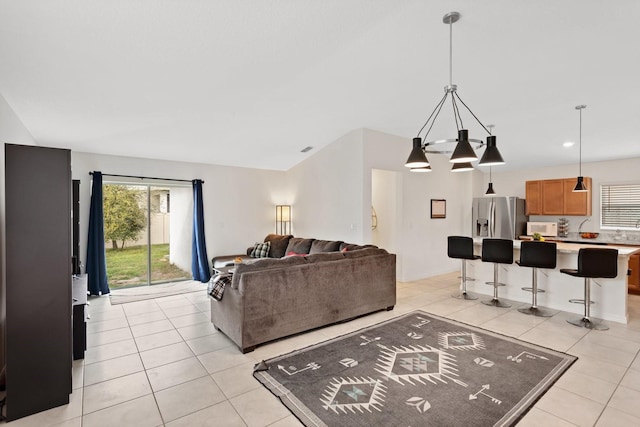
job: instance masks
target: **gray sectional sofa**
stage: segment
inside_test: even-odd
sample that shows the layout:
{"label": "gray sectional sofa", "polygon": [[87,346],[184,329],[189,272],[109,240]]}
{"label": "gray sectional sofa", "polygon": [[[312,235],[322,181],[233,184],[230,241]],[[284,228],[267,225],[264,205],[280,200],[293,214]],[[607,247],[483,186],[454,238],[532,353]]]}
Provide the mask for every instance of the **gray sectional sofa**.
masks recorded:
{"label": "gray sectional sofa", "polygon": [[[396,302],[396,256],[383,249],[320,240],[314,245],[315,239],[297,239],[290,236],[269,235],[266,239],[281,240],[273,245],[275,257],[247,260],[237,266],[230,285],[226,287],[221,301],[211,300],[211,320],[215,327],[229,337],[245,353],[251,351],[259,344],[384,309],[392,310]],[[300,252],[308,247],[307,254]],[[284,252],[285,257],[276,257]],[[320,249],[334,249],[326,252]]]}

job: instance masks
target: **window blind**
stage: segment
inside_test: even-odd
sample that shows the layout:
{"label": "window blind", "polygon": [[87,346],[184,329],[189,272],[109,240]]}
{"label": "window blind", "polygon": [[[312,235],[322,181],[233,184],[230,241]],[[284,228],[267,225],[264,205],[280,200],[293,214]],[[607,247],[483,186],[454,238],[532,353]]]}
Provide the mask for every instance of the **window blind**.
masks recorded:
{"label": "window blind", "polygon": [[640,225],[640,184],[629,184],[625,185],[601,185],[601,227],[614,228],[624,228],[637,229]]}

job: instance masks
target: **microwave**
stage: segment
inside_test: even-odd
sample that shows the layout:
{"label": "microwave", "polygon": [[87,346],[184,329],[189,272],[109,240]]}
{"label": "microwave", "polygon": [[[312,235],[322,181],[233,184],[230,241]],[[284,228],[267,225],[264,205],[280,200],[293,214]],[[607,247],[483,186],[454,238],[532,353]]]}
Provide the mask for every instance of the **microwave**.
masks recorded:
{"label": "microwave", "polygon": [[557,222],[527,222],[527,235],[533,235],[534,233],[538,233],[543,236],[555,237],[558,235],[557,228]]}

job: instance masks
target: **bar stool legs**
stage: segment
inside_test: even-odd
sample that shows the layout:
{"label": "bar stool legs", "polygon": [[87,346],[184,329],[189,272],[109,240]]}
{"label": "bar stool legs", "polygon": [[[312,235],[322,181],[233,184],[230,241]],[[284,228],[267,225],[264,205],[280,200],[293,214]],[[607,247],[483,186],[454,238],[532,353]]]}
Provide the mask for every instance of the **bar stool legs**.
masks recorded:
{"label": "bar stool legs", "polygon": [[532,268],[532,287],[523,287],[522,290],[531,291],[532,293],[532,303],[531,307],[527,308],[522,308],[518,309],[519,312],[524,314],[537,316],[538,317],[552,317],[553,313],[548,311],[544,309],[538,308],[537,303],[537,296],[538,292],[544,292],[544,290],[539,290],[537,284],[537,268]]}
{"label": "bar stool legs", "polygon": [[493,285],[494,289],[494,297],[490,300],[485,300],[481,301],[483,304],[496,307],[503,308],[507,308],[511,307],[511,305],[503,302],[498,299],[498,287],[506,285],[502,283],[499,283],[498,278],[498,271],[499,267],[498,263],[494,263],[494,281],[486,284]]}
{"label": "bar stool legs", "polygon": [[581,319],[571,320],[567,320],[567,322],[573,325],[590,329],[597,330],[608,330],[609,327],[600,323],[594,323],[590,317],[590,306],[592,302],[590,299],[591,297],[590,286],[591,278],[585,278],[584,291],[585,299],[574,299],[568,300],[572,303],[584,303],[584,315]]}
{"label": "bar stool legs", "polygon": [[[466,283],[467,279],[466,270],[466,259],[462,259],[462,277],[461,275],[462,283],[461,281],[462,288],[460,292],[451,296],[458,299],[471,300],[475,300],[479,298],[468,293],[467,292]],[[470,279],[473,280],[475,279]]]}

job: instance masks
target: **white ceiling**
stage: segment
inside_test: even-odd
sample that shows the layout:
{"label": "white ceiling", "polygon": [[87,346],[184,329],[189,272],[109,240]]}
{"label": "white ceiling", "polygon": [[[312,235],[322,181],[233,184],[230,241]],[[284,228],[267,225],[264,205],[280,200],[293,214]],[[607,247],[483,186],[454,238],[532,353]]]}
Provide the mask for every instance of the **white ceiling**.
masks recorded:
{"label": "white ceiling", "polygon": [[[640,157],[638,116],[640,107],[640,0],[439,0],[0,0],[0,92],[39,144],[97,153],[285,170],[351,130],[364,127],[406,137],[408,142],[397,149],[409,154],[411,140],[443,94],[443,87],[449,83],[448,55],[449,32],[441,17],[454,9],[463,15],[453,27],[453,83],[458,84],[458,93],[485,124],[494,124],[499,147],[507,162],[501,169],[577,163],[578,147],[562,148],[564,140],[578,140],[578,104],[588,104],[583,113],[583,161]],[[432,133],[434,139],[455,137],[455,125],[447,104]],[[469,115],[463,117],[472,137],[486,137]],[[306,146],[316,147],[308,154],[299,153]]]}

